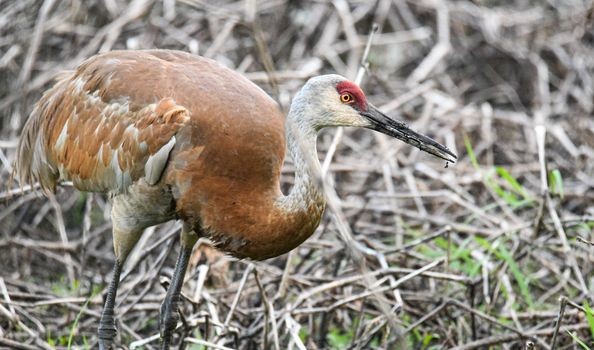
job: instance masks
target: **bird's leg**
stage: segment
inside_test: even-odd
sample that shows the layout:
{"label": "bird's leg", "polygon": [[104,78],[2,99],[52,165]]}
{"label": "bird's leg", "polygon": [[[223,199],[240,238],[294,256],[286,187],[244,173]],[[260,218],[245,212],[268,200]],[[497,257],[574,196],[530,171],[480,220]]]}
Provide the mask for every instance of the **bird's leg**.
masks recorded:
{"label": "bird's leg", "polygon": [[184,226],[181,233],[181,248],[172,278],[171,284],[168,289],[166,297],[161,306],[159,324],[162,341],[162,349],[168,349],[174,331],[177,325],[178,317],[178,308],[181,301],[180,293],[190,256],[198,237],[196,233]]}
{"label": "bird's leg", "polygon": [[108,288],[107,294],[103,310],[98,329],[99,346],[100,350],[106,350],[111,349],[114,340],[117,333],[116,323],[114,307],[122,268],[130,252],[140,237],[143,231],[142,229],[123,229],[117,220],[114,219],[114,213],[112,210],[112,219],[114,227],[113,232],[113,237],[115,260],[112,279]]}
{"label": "bird's leg", "polygon": [[116,259],[114,266],[112,279],[109,286],[105,303],[99,324],[98,332],[99,344],[99,348],[102,350],[110,349],[112,343],[117,333],[114,310],[116,295],[123,263]]}

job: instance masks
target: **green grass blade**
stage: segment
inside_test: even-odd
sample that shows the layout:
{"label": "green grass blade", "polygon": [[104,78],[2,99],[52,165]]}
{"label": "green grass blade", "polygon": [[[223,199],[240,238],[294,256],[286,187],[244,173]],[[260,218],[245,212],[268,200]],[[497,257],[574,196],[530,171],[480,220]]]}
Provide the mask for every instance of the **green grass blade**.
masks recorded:
{"label": "green grass blade", "polygon": [[527,192],[521,184],[504,168],[500,166],[496,166],[495,169],[498,175],[506,181],[512,188],[517,193],[521,195],[525,198],[527,199],[530,197]]}
{"label": "green grass blade", "polygon": [[509,268],[513,275],[520,289],[520,292],[523,297],[528,305],[530,309],[534,309],[534,306],[531,294],[529,288],[529,282],[528,280],[521,271],[519,267],[507,249],[503,245],[498,248],[500,258],[501,258],[508,264]]}
{"label": "green grass blade", "polygon": [[521,202],[515,194],[504,189],[497,183],[491,174],[486,174],[484,181],[487,186],[510,206],[513,207],[517,207]]}
{"label": "green grass blade", "polygon": [[560,198],[563,198],[564,196],[563,181],[562,176],[559,170],[555,168],[555,170],[549,172],[548,177],[549,186],[552,193],[553,193],[560,196]]}
{"label": "green grass blade", "polygon": [[474,240],[485,249],[489,251],[497,257],[497,258],[506,262],[510,270],[520,289],[520,292],[525,301],[528,305],[530,309],[533,309],[534,307],[532,296],[530,292],[528,279],[524,275],[510,253],[503,245],[499,245],[495,248],[495,242],[492,243],[487,240],[483,238],[478,237],[474,237]]}
{"label": "green grass blade", "polygon": [[566,332],[572,337],[574,341],[580,345],[584,350],[592,350],[589,346],[584,343],[578,336],[573,333],[569,331]]}
{"label": "green grass blade", "polygon": [[594,312],[590,307],[587,301],[584,301],[584,308],[586,311],[586,318],[589,325],[592,337],[594,340]]}
{"label": "green grass blade", "polygon": [[469,139],[467,135],[465,133],[464,135],[464,142],[466,150],[472,165],[476,170],[479,170],[480,166],[479,165],[476,157]]}
{"label": "green grass blade", "polygon": [[86,309],[92,297],[92,296],[87,299],[79,312],[76,317],[72,325],[69,336],[67,345],[67,349],[70,350],[72,345],[72,341],[74,336],[75,330],[78,324],[80,318],[82,314]]}

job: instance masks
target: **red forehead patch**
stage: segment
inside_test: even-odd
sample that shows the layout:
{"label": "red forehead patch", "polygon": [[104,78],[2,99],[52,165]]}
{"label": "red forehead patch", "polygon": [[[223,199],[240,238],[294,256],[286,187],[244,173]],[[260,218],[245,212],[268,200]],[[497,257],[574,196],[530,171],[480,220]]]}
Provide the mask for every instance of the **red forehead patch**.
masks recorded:
{"label": "red forehead patch", "polygon": [[355,101],[354,102],[361,111],[367,111],[367,101],[365,95],[358,85],[352,82],[348,81],[343,81],[337,84],[336,88],[339,94],[342,94],[346,92],[350,93],[354,97]]}

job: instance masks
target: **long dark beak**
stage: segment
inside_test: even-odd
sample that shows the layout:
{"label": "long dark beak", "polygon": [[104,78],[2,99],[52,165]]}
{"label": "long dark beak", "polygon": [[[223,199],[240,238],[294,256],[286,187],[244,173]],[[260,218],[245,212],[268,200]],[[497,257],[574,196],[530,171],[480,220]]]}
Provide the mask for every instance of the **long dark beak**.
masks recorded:
{"label": "long dark beak", "polygon": [[366,111],[359,113],[361,115],[369,120],[371,124],[369,128],[380,132],[403,141],[409,144],[453,164],[456,160],[457,156],[447,148],[427,136],[420,134],[410,129],[403,123],[390,118],[381,112],[375,107],[369,104]]}

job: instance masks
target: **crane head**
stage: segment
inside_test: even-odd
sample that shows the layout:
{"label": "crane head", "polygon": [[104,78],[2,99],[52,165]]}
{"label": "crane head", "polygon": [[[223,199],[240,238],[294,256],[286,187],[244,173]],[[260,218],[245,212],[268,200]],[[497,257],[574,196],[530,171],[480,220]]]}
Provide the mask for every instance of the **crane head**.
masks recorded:
{"label": "crane head", "polygon": [[452,163],[456,161],[457,156],[446,147],[425,135],[415,132],[402,122],[391,118],[384,114],[379,109],[368,102],[365,95],[358,85],[338,75],[324,75],[310,79],[296,98],[303,100],[301,104],[308,107],[322,109],[310,114],[316,116],[313,121],[315,129],[319,129],[329,126],[348,126],[368,128],[385,134],[403,141],[428,153]]}

